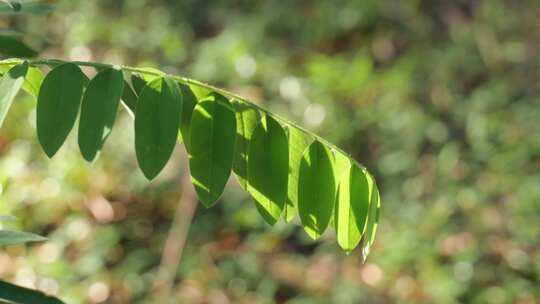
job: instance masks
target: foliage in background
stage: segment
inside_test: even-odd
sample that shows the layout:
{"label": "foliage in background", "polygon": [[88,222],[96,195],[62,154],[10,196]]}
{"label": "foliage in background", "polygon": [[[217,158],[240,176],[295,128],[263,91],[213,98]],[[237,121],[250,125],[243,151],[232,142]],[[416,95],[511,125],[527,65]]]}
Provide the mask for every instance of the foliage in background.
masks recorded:
{"label": "foliage in background", "polygon": [[[367,263],[362,265],[359,251],[344,256],[335,246],[332,234],[324,234],[319,242],[310,241],[297,226],[280,224],[268,229],[247,196],[235,187],[228,187],[221,202],[209,210],[197,210],[173,291],[174,297],[188,303],[271,303],[278,302],[301,303],[423,303],[536,303],[540,272],[539,181],[540,132],[538,34],[540,8],[536,1],[292,1],[285,6],[282,1],[169,1],[164,0],[104,1],[54,1],[58,12],[39,18],[0,18],[0,27],[43,35],[44,57],[99,61],[136,66],[164,67],[168,73],[192,76],[239,93],[337,143],[371,169],[379,184],[385,205],[375,243]],[[10,246],[0,253],[0,274],[19,284],[57,294],[68,303],[143,302],[152,301],[152,285],[157,275],[163,245],[180,192],[180,178],[186,167],[180,150],[158,178],[149,185],[136,167],[132,120],[121,114],[98,163],[89,168],[77,153],[77,138],[72,134],[53,161],[46,160],[35,138],[35,102],[23,95],[13,106],[0,134],[1,212],[17,214],[16,226],[48,236],[51,241],[29,248]]]}
{"label": "foliage in background", "polygon": [[[9,301],[9,303],[23,304],[30,303],[57,304],[63,303],[54,297],[50,297],[40,292],[11,284],[0,279],[0,300]],[[43,241],[47,239],[45,238],[31,233],[0,229],[0,247],[25,243]],[[0,228],[2,228],[4,222],[14,221],[16,219],[11,216],[0,215]]]}

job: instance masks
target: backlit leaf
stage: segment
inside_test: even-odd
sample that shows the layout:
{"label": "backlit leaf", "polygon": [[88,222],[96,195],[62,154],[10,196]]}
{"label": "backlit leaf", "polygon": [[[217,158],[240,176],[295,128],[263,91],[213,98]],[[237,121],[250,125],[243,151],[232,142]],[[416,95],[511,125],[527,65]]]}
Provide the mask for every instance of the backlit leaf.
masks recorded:
{"label": "backlit leaf", "polygon": [[247,172],[248,150],[251,137],[253,132],[260,121],[260,115],[258,110],[253,107],[239,101],[233,100],[232,104],[235,110],[237,132],[236,130],[236,140],[235,153],[233,165],[233,170],[240,185],[244,190],[247,190]]}
{"label": "backlit leaf", "polygon": [[207,207],[212,206],[222,194],[226,183],[230,175],[233,160],[236,132],[236,123],[234,111],[227,98],[217,93],[211,93],[203,100],[199,101],[193,112],[191,121],[189,159],[192,181],[194,185],[198,196],[201,202]]}
{"label": "backlit leaf", "polygon": [[372,245],[374,241],[378,224],[379,216],[379,211],[381,202],[379,193],[378,188],[374,181],[373,176],[372,178],[369,174],[368,177],[372,182],[373,186],[373,190],[370,201],[367,223],[365,232],[363,240],[362,255],[364,262],[370,251]]}
{"label": "backlit leaf", "polygon": [[176,144],[177,138],[182,113],[182,95],[181,90],[177,82],[171,79],[159,77],[148,83],[143,89],[140,95],[136,109],[135,122],[135,146],[137,158],[140,167],[145,176],[150,180],[159,174],[170,158]]}
{"label": "backlit leaf", "polygon": [[197,100],[201,100],[206,98],[212,92],[208,89],[207,88],[195,85],[189,85],[189,87],[195,96]]}
{"label": "backlit leaf", "polygon": [[335,169],[336,179],[338,183],[338,196],[336,203],[334,217],[334,224],[336,232],[338,244],[346,251],[350,252],[357,246],[360,241],[366,225],[371,193],[373,189],[372,181],[368,177],[363,170],[356,165],[350,158],[338,152],[335,157]]}
{"label": "backlit leaf", "polygon": [[78,140],[81,153],[86,161],[90,162],[96,159],[112,129],[117,115],[119,102],[123,92],[124,81],[122,71],[115,68],[108,68],[99,72],[89,83],[83,98],[79,124]]}
{"label": "backlit leaf", "polygon": [[288,188],[288,192],[285,210],[285,220],[288,222],[294,218],[298,212],[298,183],[301,160],[305,150],[309,145],[311,141],[305,133],[305,132],[293,126],[289,126],[287,129],[289,148],[289,165]]}
{"label": "backlit leaf", "polygon": [[54,156],[55,154],[62,145],[73,127],[75,123],[80,106],[84,80],[83,74],[78,66],[70,63],[66,63],[55,68],[46,75],[39,92],[37,106],[36,121],[38,139],[45,153],[50,157]]}
{"label": "backlit leaf", "polygon": [[165,73],[158,69],[150,67],[146,67],[142,68],[139,68],[139,70],[144,71],[149,73],[142,73],[140,74],[146,83],[148,83],[156,79],[156,78],[165,77]]}
{"label": "backlit leaf", "polygon": [[28,62],[24,62],[20,64],[13,67],[8,71],[4,74],[0,80],[0,127],[1,127],[15,97],[23,85],[24,84],[24,80],[28,70]]}
{"label": "backlit leaf", "polygon": [[[35,98],[39,97],[38,96],[40,87],[44,78],[43,74],[39,68],[35,67],[29,66],[22,89],[24,90]],[[0,65],[0,75],[1,75],[8,71],[14,65]]]}
{"label": "backlit leaf", "polygon": [[249,146],[248,159],[248,191],[254,199],[258,210],[268,224],[273,225],[279,218],[283,210],[287,196],[287,183],[289,167],[288,162],[288,145],[286,133],[278,122],[270,116],[266,115],[257,126],[253,132]]}
{"label": "backlit leaf", "polygon": [[29,67],[28,72],[26,76],[25,81],[23,85],[23,89],[35,98],[37,98],[38,97],[41,86],[44,79],[44,76],[40,69],[39,69],[35,67]]}
{"label": "backlit leaf", "polygon": [[300,167],[298,186],[298,213],[305,230],[311,238],[316,239],[324,232],[328,225],[334,209],[336,193],[332,156],[327,147],[318,141],[314,141],[306,150],[303,155]]}

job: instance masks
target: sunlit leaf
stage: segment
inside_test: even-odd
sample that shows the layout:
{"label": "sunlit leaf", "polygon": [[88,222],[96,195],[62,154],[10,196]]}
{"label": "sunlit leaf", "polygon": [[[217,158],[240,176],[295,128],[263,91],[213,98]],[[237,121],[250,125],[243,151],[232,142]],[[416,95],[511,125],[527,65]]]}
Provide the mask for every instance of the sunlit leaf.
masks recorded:
{"label": "sunlit leaf", "polygon": [[150,180],[159,174],[168,161],[173,151],[175,146],[182,113],[182,95],[181,90],[177,82],[171,79],[159,77],[153,80],[144,87],[140,95],[136,109],[135,122],[135,146],[137,158],[140,167],[145,176]]}
{"label": "sunlit leaf", "polygon": [[0,230],[0,246],[18,244],[30,242],[43,241],[47,239],[38,235],[26,232],[16,231],[4,230]]}
{"label": "sunlit leaf", "polygon": [[289,166],[288,189],[287,199],[284,214],[285,212],[285,220],[290,221],[295,217],[298,212],[298,183],[301,160],[305,150],[309,145],[311,141],[308,137],[305,132],[293,126],[289,126],[287,129],[289,148]]}
{"label": "sunlit leaf", "polygon": [[16,57],[29,58],[37,56],[38,53],[23,42],[19,38],[12,36],[5,36],[1,35],[0,38],[0,54],[10,57]]}
{"label": "sunlit leaf", "polygon": [[236,132],[236,122],[233,108],[227,99],[223,96],[217,93],[211,93],[208,97],[201,101],[196,105],[192,115],[190,137],[189,161],[190,165],[192,181],[194,185],[198,196],[201,202],[207,207],[212,206],[222,194],[226,183],[230,175],[233,160]]}
{"label": "sunlit leaf", "polygon": [[0,127],[1,127],[15,97],[20,90],[24,83],[24,80],[28,70],[28,62],[24,62],[20,64],[13,67],[8,71],[4,74],[0,80]]}
{"label": "sunlit leaf", "polygon": [[150,67],[146,67],[142,68],[139,68],[139,71],[140,70],[148,73],[140,73],[140,74],[146,83],[148,83],[156,79],[156,78],[165,77],[165,73],[158,69]]}
{"label": "sunlit leaf", "polygon": [[240,185],[244,190],[247,190],[247,172],[248,150],[251,137],[253,132],[260,121],[260,115],[258,110],[253,107],[239,101],[233,100],[232,103],[235,110],[237,132],[236,139],[235,154],[233,164],[233,170]]}
{"label": "sunlit leaf", "polygon": [[351,251],[357,246],[360,241],[366,225],[371,193],[373,189],[372,180],[368,178],[364,171],[360,168],[348,157],[338,152],[335,156],[335,169],[336,179],[338,183],[338,196],[336,203],[334,217],[334,224],[336,232],[338,244],[346,251]]}
{"label": "sunlit leaf", "polygon": [[258,210],[268,224],[273,225],[279,218],[283,210],[287,196],[287,183],[289,167],[288,162],[288,146],[287,137],[281,125],[274,119],[270,116],[266,115],[262,119],[253,132],[249,146],[248,159],[248,191],[254,199]]}
{"label": "sunlit leaf", "polygon": [[[28,93],[35,98],[38,98],[39,90],[41,86],[44,76],[40,69],[36,67],[29,66],[22,89]],[[14,66],[12,65],[0,65],[0,75],[2,75]]]}
{"label": "sunlit leaf", "polygon": [[369,174],[368,177],[371,181],[373,185],[373,190],[370,201],[367,223],[365,232],[364,237],[362,251],[363,260],[366,259],[370,251],[372,245],[374,241],[378,224],[379,216],[379,211],[381,202],[379,193],[378,188],[373,179]]}
{"label": "sunlit leaf", "polygon": [[107,68],[98,73],[89,83],[84,95],[81,107],[78,135],[78,141],[81,153],[85,160],[91,162],[98,156],[113,127],[117,115],[119,102],[123,92],[124,81],[122,71],[115,68]]}
{"label": "sunlit leaf", "polygon": [[66,63],[57,67],[47,74],[43,82],[39,92],[37,106],[36,121],[38,139],[45,153],[50,157],[54,156],[55,154],[62,145],[73,127],[75,123],[80,106],[84,80],[83,74],[78,66],[70,63]]}
{"label": "sunlit leaf", "polygon": [[51,296],[45,295],[44,293],[34,290],[22,287],[0,280],[0,300],[18,304],[32,304],[36,303],[43,304],[62,304],[65,303],[58,299]]}
{"label": "sunlit leaf", "polygon": [[195,96],[197,100],[201,100],[206,98],[212,92],[208,89],[207,88],[195,85],[189,85],[189,87]]}
{"label": "sunlit leaf", "polygon": [[44,79],[44,76],[40,69],[39,69],[35,67],[29,67],[28,73],[27,73],[24,84],[23,85],[23,89],[35,98],[37,98],[38,97],[41,86]]}
{"label": "sunlit leaf", "polygon": [[331,153],[327,147],[318,141],[314,141],[304,152],[300,167],[298,186],[298,213],[305,230],[310,237],[316,239],[324,232],[328,225],[334,209],[336,194],[336,190],[332,157]]}

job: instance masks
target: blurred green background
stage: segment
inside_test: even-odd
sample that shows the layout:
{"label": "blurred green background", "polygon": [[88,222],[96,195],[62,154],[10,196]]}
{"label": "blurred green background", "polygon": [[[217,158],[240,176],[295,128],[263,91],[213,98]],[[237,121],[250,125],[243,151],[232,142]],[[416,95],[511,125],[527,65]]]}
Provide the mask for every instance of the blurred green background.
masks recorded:
{"label": "blurred green background", "polygon": [[[285,1],[59,0],[53,13],[42,16],[0,17],[0,28],[26,31],[25,40],[46,57],[156,67],[232,90],[304,126],[344,148],[375,175],[383,197],[378,235],[368,261],[363,265],[358,250],[348,255],[339,249],[331,230],[318,242],[310,241],[298,225],[281,223],[272,228],[265,224],[248,196],[232,180],[221,200],[213,209],[196,208],[178,268],[173,250],[163,251],[168,239],[177,250],[194,206],[186,180],[186,158],[183,146],[178,146],[172,160],[159,178],[149,184],[138,170],[133,147],[133,122],[123,110],[98,162],[87,165],[79,154],[74,131],[67,143],[52,160],[48,160],[38,145],[35,133],[35,101],[21,93],[0,133],[0,213],[17,215],[18,221],[7,226],[48,236],[50,241],[40,244],[5,247],[0,252],[0,277],[56,295],[69,303],[495,303],[537,303],[540,290],[540,2],[500,0],[410,1],[382,0]],[[181,208],[175,213],[182,194]]]}

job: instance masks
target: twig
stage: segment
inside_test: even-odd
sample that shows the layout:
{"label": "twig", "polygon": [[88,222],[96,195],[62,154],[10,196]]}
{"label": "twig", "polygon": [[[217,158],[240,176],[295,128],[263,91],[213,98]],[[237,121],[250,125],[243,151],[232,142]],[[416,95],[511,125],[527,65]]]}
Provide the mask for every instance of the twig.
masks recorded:
{"label": "twig", "polygon": [[154,284],[154,293],[157,299],[156,303],[165,303],[169,297],[171,292],[176,274],[182,255],[191,223],[197,207],[197,199],[194,189],[191,184],[190,173],[186,166],[181,180],[182,194],[175,212],[175,215],[165,243],[159,268],[156,280]]}

